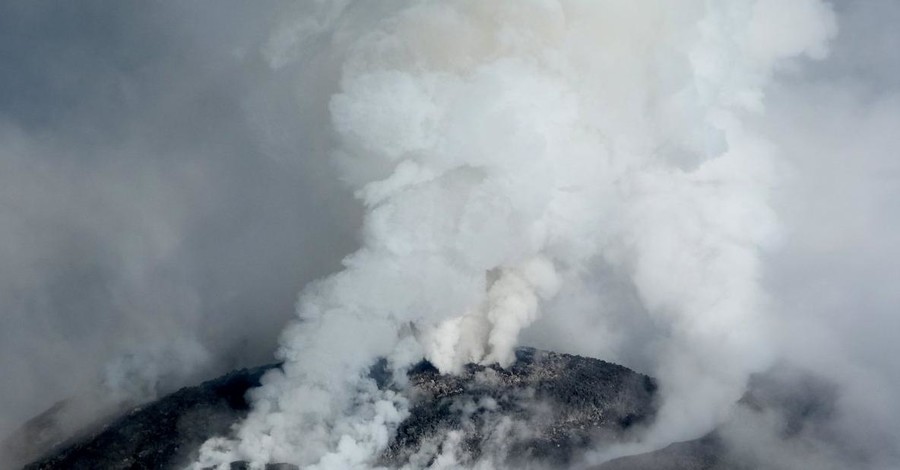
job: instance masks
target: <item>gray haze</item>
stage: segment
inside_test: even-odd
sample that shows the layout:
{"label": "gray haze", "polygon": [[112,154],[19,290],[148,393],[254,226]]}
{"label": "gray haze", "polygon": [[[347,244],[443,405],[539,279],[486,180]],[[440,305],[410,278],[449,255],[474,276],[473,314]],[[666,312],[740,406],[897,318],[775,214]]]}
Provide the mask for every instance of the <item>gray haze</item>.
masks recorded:
{"label": "gray haze", "polygon": [[[105,387],[112,399],[142,400],[233,367],[269,361],[279,332],[293,313],[298,290],[306,283],[338,269],[343,256],[354,250],[361,211],[325,157],[333,145],[327,106],[337,84],[315,80],[332,74],[305,73],[304,68],[336,67],[328,58],[311,55],[278,70],[271,67],[264,48],[286,10],[296,15],[304,6],[277,2],[10,2],[0,3],[0,378],[0,437],[56,401]],[[779,147],[787,176],[778,186],[773,203],[783,228],[782,242],[767,254],[764,280],[778,317],[777,352],[783,361],[836,382],[842,395],[835,431],[871,468],[890,468],[898,459],[900,400],[900,288],[900,157],[900,3],[893,0],[831,1],[840,25],[828,59],[782,70],[769,93],[766,118],[753,124]],[[658,331],[651,318],[629,314],[640,306],[632,287],[615,272],[599,269],[596,282],[606,285],[608,317],[586,326],[577,296],[564,297],[522,336],[525,343],[617,361],[650,373],[650,350]]]}
{"label": "gray haze", "polygon": [[259,46],[266,40],[281,6],[272,2],[261,8],[240,2],[165,4],[161,2],[13,2],[0,4],[0,230],[0,436],[53,403],[105,382],[119,398],[144,399],[194,380],[241,365],[270,361],[278,333],[292,313],[297,292],[304,283],[338,268],[341,256],[354,248],[354,207],[348,194],[335,189],[333,172],[321,155],[328,142],[327,128],[318,127],[324,101],[298,103],[296,86],[324,86],[283,81],[260,57]]}

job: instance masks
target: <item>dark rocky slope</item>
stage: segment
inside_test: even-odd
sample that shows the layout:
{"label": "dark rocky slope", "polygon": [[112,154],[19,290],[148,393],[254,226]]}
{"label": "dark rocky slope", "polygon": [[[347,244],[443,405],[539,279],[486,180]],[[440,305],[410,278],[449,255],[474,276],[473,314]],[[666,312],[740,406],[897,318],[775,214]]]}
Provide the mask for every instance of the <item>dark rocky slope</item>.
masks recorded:
{"label": "dark rocky slope", "polygon": [[[628,439],[653,419],[656,386],[651,378],[600,360],[523,348],[517,351],[516,363],[505,369],[496,366],[468,365],[459,376],[442,375],[426,361],[409,371],[410,414],[376,464],[393,468],[411,462],[419,466],[426,465],[447,448],[448,436],[456,433],[455,452],[460,463],[482,460],[521,469],[525,463],[567,468],[579,465],[578,458],[583,450]],[[89,435],[59,446],[43,459],[26,466],[30,469],[157,469],[178,468],[190,461],[201,443],[212,436],[228,434],[232,425],[247,415],[248,405],[243,397],[250,388],[257,386],[262,375],[277,364],[263,367],[238,371],[195,387],[185,388],[149,405],[139,407]],[[675,444],[655,452],[613,460],[592,468],[596,470],[708,470],[757,468],[730,454],[716,432],[699,440]],[[781,396],[782,386],[757,380],[741,407],[749,412],[772,408],[787,417],[784,438],[800,432],[797,423],[826,418],[830,397],[812,391],[824,389],[819,384],[792,397]],[[392,387],[382,365],[376,364],[371,373],[381,387]],[[296,468],[283,464],[268,466],[271,470]],[[232,462],[233,469],[247,468],[244,462]]]}
{"label": "dark rocky slope", "polygon": [[545,462],[552,465],[568,465],[580,450],[592,444],[626,439],[632,430],[652,419],[655,384],[653,380],[624,367],[594,359],[522,348],[517,351],[515,363],[505,369],[495,366],[468,365],[459,376],[442,376],[426,362],[410,371],[412,398],[411,414],[401,425],[393,441],[382,457],[381,465],[398,466],[413,459],[424,465],[438,452],[449,431],[465,431],[461,446],[463,462],[488,457],[496,461],[506,461],[515,466],[524,462]]}
{"label": "dark rocky slope", "polygon": [[[422,449],[438,451],[448,430],[466,431],[460,447],[464,459],[475,459],[498,451],[494,443],[500,440],[509,444],[502,451],[517,460],[535,460],[566,465],[584,447],[592,442],[625,439],[631,431],[652,418],[655,385],[652,379],[623,367],[598,360],[521,348],[515,363],[506,370],[496,366],[468,365],[462,374],[455,376],[440,375],[429,363],[423,362],[409,372],[411,408],[410,415],[401,425],[394,440],[381,458],[381,465],[396,466],[413,459],[426,460],[434,456]],[[28,465],[27,469],[154,469],[175,468],[187,462],[202,442],[211,436],[227,434],[231,425],[246,415],[248,406],[243,397],[248,389],[258,385],[261,375],[273,365],[259,368],[238,371],[195,387],[185,388],[154,403],[137,408],[88,436],[62,446],[43,459]],[[499,436],[497,424],[503,421],[505,433]],[[377,367],[372,370],[376,380],[382,380]]]}
{"label": "dark rocky slope", "polygon": [[51,450],[48,456],[25,467],[27,469],[82,469],[86,470],[115,469],[160,469],[175,468],[188,461],[199,446],[210,437],[228,433],[231,425],[246,415],[249,409],[244,397],[248,389],[259,385],[259,381],[264,372],[276,366],[271,365],[252,369],[239,370],[195,387],[184,388],[153,403],[136,408],[97,431]]}

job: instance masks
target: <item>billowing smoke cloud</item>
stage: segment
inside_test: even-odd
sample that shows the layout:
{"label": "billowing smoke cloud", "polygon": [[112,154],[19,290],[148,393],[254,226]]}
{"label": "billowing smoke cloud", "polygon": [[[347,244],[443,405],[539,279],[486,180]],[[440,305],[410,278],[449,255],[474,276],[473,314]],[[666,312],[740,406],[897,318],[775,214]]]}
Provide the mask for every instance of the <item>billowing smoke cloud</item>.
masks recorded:
{"label": "billowing smoke cloud", "polygon": [[393,392],[379,392],[365,372],[376,357],[387,357],[398,371],[423,355],[446,373],[471,362],[508,364],[519,335],[566,284],[583,284],[594,264],[603,263],[628,278],[645,312],[665,329],[653,359],[665,398],[660,414],[644,445],[653,446],[699,436],[719,424],[744,391],[749,375],[770,365],[772,350],[768,299],[761,288],[761,252],[774,246],[780,234],[769,199],[780,174],[774,146],[743,123],[748,115],[764,113],[764,88],[777,67],[794,58],[823,59],[836,24],[830,7],[819,2],[679,2],[460,2],[375,7],[366,3],[328,4],[278,38],[274,66],[283,66],[283,56],[305,57],[304,49],[328,44],[341,62],[340,91],[331,98],[330,109],[338,144],[334,152],[344,180],[367,207],[361,249],[344,260],[344,271],[308,287],[300,297],[298,322],[281,338],[285,372],[272,375],[255,397],[255,408],[232,442],[217,439],[206,444],[201,466],[243,458],[255,462],[289,462],[316,468],[350,468],[367,465],[383,447],[404,413],[404,400]]}
{"label": "billowing smoke cloud", "polygon": [[[297,318],[281,336],[284,373],[269,375],[235,440],[215,439],[203,446],[202,465],[238,460],[292,462],[314,468],[369,467],[407,411],[403,394],[378,389],[365,375],[374,358],[384,356],[401,386],[404,367],[424,356],[448,373],[468,362],[507,362],[517,342],[614,360],[660,378],[665,399],[657,422],[636,446],[597,450],[597,460],[698,436],[730,417],[750,375],[784,362],[837,383],[837,414],[818,429],[803,430],[801,445],[781,443],[776,416],[736,416],[723,431],[738,452],[760,456],[773,468],[896,468],[900,379],[896,288],[898,89],[895,24],[900,10],[892,0],[828,3],[823,0],[671,1],[583,0],[358,2],[338,0],[280,4],[83,4],[64,8],[14,2],[0,8],[0,53],[15,65],[0,72],[0,374],[0,435],[60,399],[101,388],[114,401],[145,400],[201,376],[266,359],[302,285]],[[457,466],[452,434],[434,468]],[[88,403],[73,427],[96,417],[97,403]]]}

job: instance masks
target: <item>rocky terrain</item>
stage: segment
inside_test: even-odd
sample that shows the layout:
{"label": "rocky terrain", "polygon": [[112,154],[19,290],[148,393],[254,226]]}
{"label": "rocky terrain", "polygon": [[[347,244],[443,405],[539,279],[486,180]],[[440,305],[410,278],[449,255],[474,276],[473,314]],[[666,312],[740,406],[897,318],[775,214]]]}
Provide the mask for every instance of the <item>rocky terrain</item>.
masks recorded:
{"label": "rocky terrain", "polygon": [[413,396],[411,414],[401,425],[393,441],[382,457],[382,465],[397,466],[409,462],[425,466],[441,450],[450,431],[462,431],[460,446],[461,462],[487,458],[494,462],[504,461],[515,466],[524,462],[542,462],[553,466],[568,465],[580,450],[592,444],[627,439],[631,431],[652,419],[655,385],[653,380],[624,367],[594,359],[527,349],[518,349],[515,364],[506,369],[495,366],[469,365],[459,376],[442,376],[430,364],[424,363],[410,371]]}
{"label": "rocky terrain", "polygon": [[[586,466],[578,460],[584,450],[628,440],[654,417],[656,388],[654,380],[624,367],[594,359],[523,348],[518,350],[515,363],[506,369],[495,366],[469,365],[459,375],[442,375],[426,361],[409,370],[410,416],[401,424],[391,443],[375,464],[393,469],[404,465],[427,466],[441,454],[452,453],[461,464],[479,461],[516,468],[531,467],[566,468]],[[245,416],[249,407],[244,397],[249,389],[259,385],[261,376],[275,365],[237,371],[194,387],[185,388],[151,404],[138,407],[98,429],[54,447],[25,469],[156,469],[179,468],[191,460],[199,446],[211,436],[228,434],[231,426]],[[699,440],[675,444],[651,453],[621,458],[590,468],[594,470],[709,470],[750,468],[730,455],[716,432]],[[752,411],[792,402],[792,406],[779,411],[788,418],[784,436],[799,432],[794,424],[821,415],[827,401],[802,401],[777,395],[780,387],[758,380],[752,393],[743,400],[743,408]],[[381,363],[372,367],[372,377],[383,387],[391,387]],[[28,432],[39,433],[38,425],[49,426],[53,414],[46,413]],[[270,464],[268,470],[292,469],[292,465]],[[232,462],[232,469],[249,468],[245,462]],[[822,395],[800,390],[807,397]]]}
{"label": "rocky terrain", "polygon": [[[594,359],[520,348],[515,364],[505,369],[495,366],[468,365],[462,374],[454,376],[441,375],[426,361],[409,371],[411,414],[401,425],[393,441],[381,457],[379,464],[394,468],[408,462],[426,463],[441,451],[449,432],[462,430],[458,451],[464,461],[486,457],[516,461],[543,462],[549,465],[568,465],[588,443],[626,439],[633,430],[653,418],[655,385],[652,379],[620,366]],[[258,385],[261,375],[275,364],[259,368],[237,371],[195,387],[185,388],[158,401],[135,409],[91,434],[59,446],[42,459],[27,465],[26,469],[149,469],[176,468],[188,461],[202,442],[215,435],[227,434],[231,425],[247,414],[248,404],[243,397],[248,389]],[[373,367],[373,376],[380,381],[379,367]],[[235,462],[233,468],[241,468],[245,463]]]}
{"label": "rocky terrain", "polygon": [[[49,451],[46,457],[26,466],[26,469],[158,469],[176,468],[188,461],[199,446],[210,437],[229,433],[230,426],[245,416],[249,408],[244,396],[248,389],[259,385],[260,377],[268,370],[278,366],[270,365],[257,368],[240,370],[194,387],[184,388],[155,402],[134,409],[97,430],[57,446]],[[26,429],[27,433],[39,433],[42,429]]]}

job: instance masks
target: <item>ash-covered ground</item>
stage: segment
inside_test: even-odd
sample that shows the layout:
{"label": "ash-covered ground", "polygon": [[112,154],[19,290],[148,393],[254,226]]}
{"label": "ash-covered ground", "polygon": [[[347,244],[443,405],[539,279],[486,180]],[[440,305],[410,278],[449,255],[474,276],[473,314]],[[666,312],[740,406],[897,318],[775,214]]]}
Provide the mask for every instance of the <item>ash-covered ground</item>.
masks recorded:
{"label": "ash-covered ground", "polygon": [[528,349],[518,349],[516,355],[516,362],[507,369],[492,366],[468,365],[459,376],[440,375],[430,364],[424,363],[410,372],[413,405],[410,416],[401,424],[381,463],[394,467],[409,463],[416,467],[427,467],[440,455],[451,452],[458,463],[465,466],[486,460],[498,465],[507,463],[519,467],[526,463],[541,462],[555,465],[570,464],[580,451],[594,444],[610,443],[629,438],[630,431],[651,420],[654,414],[654,393],[657,387],[652,379],[624,367],[595,359]]}
{"label": "ash-covered ground", "polygon": [[[519,347],[515,362],[508,368],[470,364],[459,375],[442,375],[426,361],[409,370],[405,393],[410,401],[410,414],[397,429],[388,447],[371,466],[382,468],[428,468],[450,458],[457,467],[520,468],[586,468],[594,470],[654,469],[681,470],[711,470],[758,467],[759,460],[732,450],[719,430],[694,441],[673,444],[660,450],[594,464],[584,459],[585,452],[636,441],[642,429],[652,422],[657,408],[656,381],[647,376],[602,360]],[[159,469],[182,468],[193,460],[200,445],[213,436],[224,435],[249,412],[246,395],[268,370],[279,367],[275,364],[251,369],[243,369],[193,387],[185,388],[153,403],[133,409],[118,418],[45,451],[44,457],[24,466],[28,469]],[[745,413],[761,414],[772,410],[786,417],[781,436],[789,440],[800,435],[806,422],[827,419],[830,409],[827,387],[815,382],[787,397],[777,380],[756,379],[750,392],[738,406]],[[40,442],[40,437],[54,434],[54,410],[49,410],[20,431],[19,442]],[[396,387],[381,363],[377,363],[370,373],[380,387]],[[268,470],[297,468],[287,463],[271,463]],[[231,462],[231,469],[250,468],[246,462]]]}
{"label": "ash-covered ground", "polygon": [[[653,416],[655,383],[651,378],[626,368],[600,360],[523,348],[517,351],[516,362],[506,370],[496,366],[468,365],[460,375],[442,375],[426,361],[409,371],[410,413],[376,464],[395,468],[404,465],[427,466],[442,453],[454,452],[462,465],[490,458],[496,464],[534,462],[555,466],[572,464],[581,450],[598,443],[623,440]],[[276,365],[238,371],[195,387],[185,388],[147,406],[137,408],[89,435],[50,450],[49,455],[28,465],[28,469],[100,469],[177,468],[186,464],[206,438],[224,434],[247,413],[246,390],[258,385],[263,373]],[[372,374],[381,386],[391,387],[376,365]],[[45,418],[40,425],[46,433],[53,420]]]}

